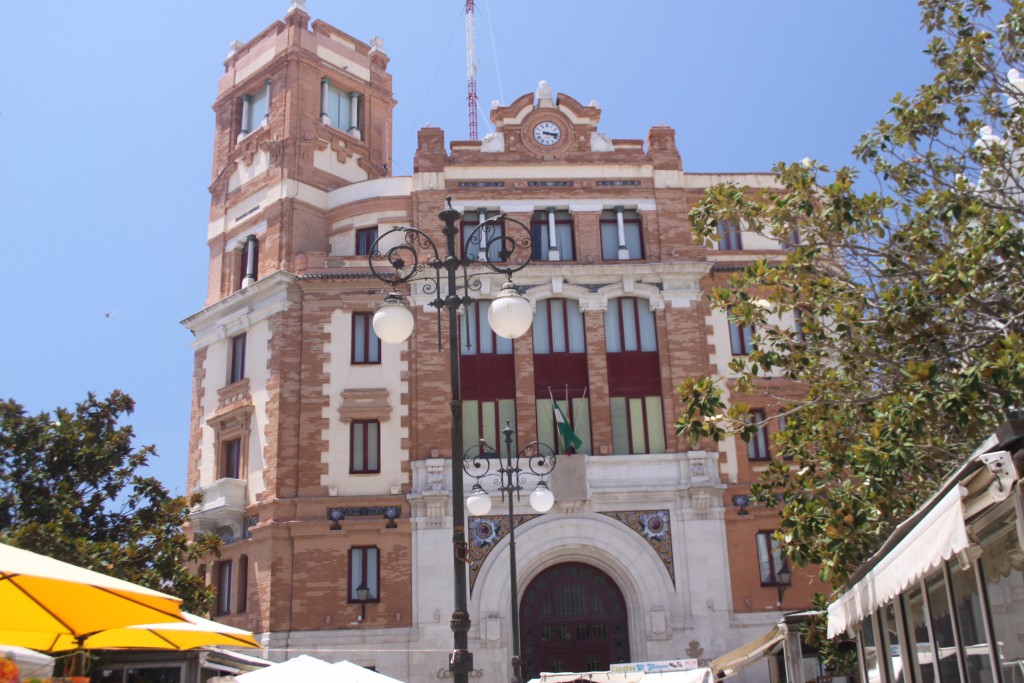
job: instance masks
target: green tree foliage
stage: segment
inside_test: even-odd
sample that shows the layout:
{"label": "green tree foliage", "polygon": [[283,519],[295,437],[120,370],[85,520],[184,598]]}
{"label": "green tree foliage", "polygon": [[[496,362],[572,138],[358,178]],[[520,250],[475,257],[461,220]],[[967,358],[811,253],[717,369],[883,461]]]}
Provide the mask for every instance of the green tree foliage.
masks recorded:
{"label": "green tree foliage", "polygon": [[152,445],[137,449],[132,447],[133,429],[129,426],[118,426],[119,419],[134,410],[134,400],[117,390],[103,401],[91,394],[73,410],[61,409],[32,416],[13,400],[0,401],[0,541],[175,595],[183,600],[184,610],[207,613],[213,591],[188,570],[185,563],[218,551],[218,539],[201,535],[191,543],[181,529],[191,507],[199,502],[195,497],[171,496],[159,481],[139,473],[156,453]]}
{"label": "green tree foliage", "polygon": [[797,565],[819,565],[822,578],[839,588],[903,518],[929,495],[938,481],[1012,410],[1024,406],[1024,196],[1021,185],[1024,144],[1024,81],[1017,72],[1024,49],[1024,2],[991,5],[982,1],[921,0],[922,26],[931,38],[926,51],[935,66],[935,77],[912,97],[896,96],[887,115],[860,142],[853,156],[869,172],[860,181],[854,168],[830,169],[811,161],[776,166],[777,189],[758,191],[727,185],[714,186],[691,214],[696,239],[711,244],[721,220],[740,220],[746,228],[787,244],[783,257],[756,261],[711,295],[713,306],[755,329],[755,352],[732,361],[740,386],[727,401],[720,380],[694,377],[679,386],[683,407],[676,432],[691,439],[721,439],[757,428],[742,423],[747,409],[735,399],[745,391],[772,392],[769,375],[804,382],[807,398],[788,404],[787,426],[776,441],[777,457],[753,493],[780,510],[780,539]]}

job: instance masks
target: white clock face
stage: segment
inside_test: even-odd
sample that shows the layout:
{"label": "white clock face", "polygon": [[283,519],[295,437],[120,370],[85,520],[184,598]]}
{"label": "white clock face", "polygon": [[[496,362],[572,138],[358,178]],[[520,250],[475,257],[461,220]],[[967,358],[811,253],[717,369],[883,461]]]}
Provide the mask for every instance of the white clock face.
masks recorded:
{"label": "white clock face", "polygon": [[542,121],[535,126],[533,130],[533,136],[538,143],[545,146],[550,146],[559,142],[561,138],[562,134],[560,127],[555,123],[548,121]]}

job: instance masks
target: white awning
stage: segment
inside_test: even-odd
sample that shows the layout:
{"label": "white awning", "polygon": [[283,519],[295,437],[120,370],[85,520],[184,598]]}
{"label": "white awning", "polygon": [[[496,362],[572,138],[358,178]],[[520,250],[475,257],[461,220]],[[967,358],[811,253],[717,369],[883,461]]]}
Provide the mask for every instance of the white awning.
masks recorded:
{"label": "white awning", "polygon": [[728,677],[738,673],[762,656],[774,646],[785,638],[785,633],[780,627],[774,627],[770,631],[756,639],[715,659],[711,663],[710,668],[720,679]]}
{"label": "white awning", "polygon": [[649,672],[645,673],[641,683],[711,683],[713,680],[713,675],[710,668],[704,667],[683,671]]}
{"label": "white awning", "polygon": [[956,484],[871,570],[828,607],[828,638],[836,636],[892,600],[903,590],[961,550],[969,545],[961,500],[963,488]]}

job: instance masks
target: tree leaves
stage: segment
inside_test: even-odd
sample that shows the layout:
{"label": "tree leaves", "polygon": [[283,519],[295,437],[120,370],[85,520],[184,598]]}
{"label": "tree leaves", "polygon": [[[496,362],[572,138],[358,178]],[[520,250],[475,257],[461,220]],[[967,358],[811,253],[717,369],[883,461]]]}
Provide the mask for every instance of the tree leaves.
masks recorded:
{"label": "tree leaves", "polygon": [[[840,588],[854,570],[929,493],[947,472],[998,424],[1008,410],[1024,405],[1024,193],[1020,171],[1024,153],[1024,81],[1016,71],[1024,54],[1024,5],[921,0],[922,27],[933,36],[927,49],[936,70],[934,79],[911,96],[895,95],[887,116],[860,140],[854,158],[875,176],[869,192],[852,166],[833,170],[812,161],[775,167],[776,188],[757,190],[728,185],[711,188],[690,214],[696,241],[711,243],[719,220],[737,220],[747,229],[784,242],[796,229],[800,242],[774,259],[754,262],[710,295],[712,306],[757,329],[757,352],[733,360],[735,391],[756,389],[758,376],[782,376],[804,383],[807,396],[788,407],[787,428],[776,440],[777,457],[752,492],[766,504],[779,507],[781,540],[794,562],[820,566],[822,578]],[[683,409],[676,432],[695,441],[708,438],[718,441],[746,431],[742,415],[730,410],[715,378],[689,378],[679,385]],[[771,312],[750,304],[755,298],[771,302]],[[708,421],[707,415],[729,415],[729,420]]]}
{"label": "tree leaves", "polygon": [[130,426],[119,426],[120,418],[133,412],[135,402],[127,395],[116,390],[104,401],[91,394],[73,410],[60,408],[31,417],[15,400],[0,401],[0,541],[182,597],[185,610],[204,614],[212,600],[212,592],[202,579],[189,572],[187,563],[217,552],[218,539],[202,534],[190,542],[180,528],[197,499],[171,496],[158,479],[143,476],[141,471],[156,453],[151,445],[136,449],[131,445],[134,434]]}

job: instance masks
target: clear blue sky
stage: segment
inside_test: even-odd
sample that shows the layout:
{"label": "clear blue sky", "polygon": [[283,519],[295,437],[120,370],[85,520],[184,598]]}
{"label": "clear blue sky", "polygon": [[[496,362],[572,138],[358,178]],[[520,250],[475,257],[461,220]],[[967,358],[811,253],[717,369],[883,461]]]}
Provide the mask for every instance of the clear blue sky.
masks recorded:
{"label": "clear blue sky", "polygon": [[[153,470],[175,492],[184,493],[192,369],[190,336],[178,321],[199,310],[205,297],[208,252],[205,246],[214,119],[210,108],[231,40],[247,41],[287,12],[289,0],[55,0],[5,3],[0,33],[0,139],[4,143],[0,171],[0,264],[5,312],[0,360],[0,397],[14,397],[35,412],[74,404],[91,391],[125,390],[138,401],[133,423],[139,444],[155,444],[160,455]],[[486,111],[495,98],[506,104],[545,81],[583,103],[596,99],[604,111],[599,129],[614,138],[644,138],[652,124],[674,126],[686,170],[704,172],[767,171],[776,161],[811,157],[832,165],[847,163],[857,138],[883,115],[894,92],[911,92],[930,75],[917,9],[911,0],[715,0],[477,0],[477,54],[481,136],[490,130]],[[410,174],[418,127],[442,126],[447,140],[468,138],[463,0],[307,0],[307,12],[366,42],[378,34],[385,40],[396,96],[394,173]]]}

